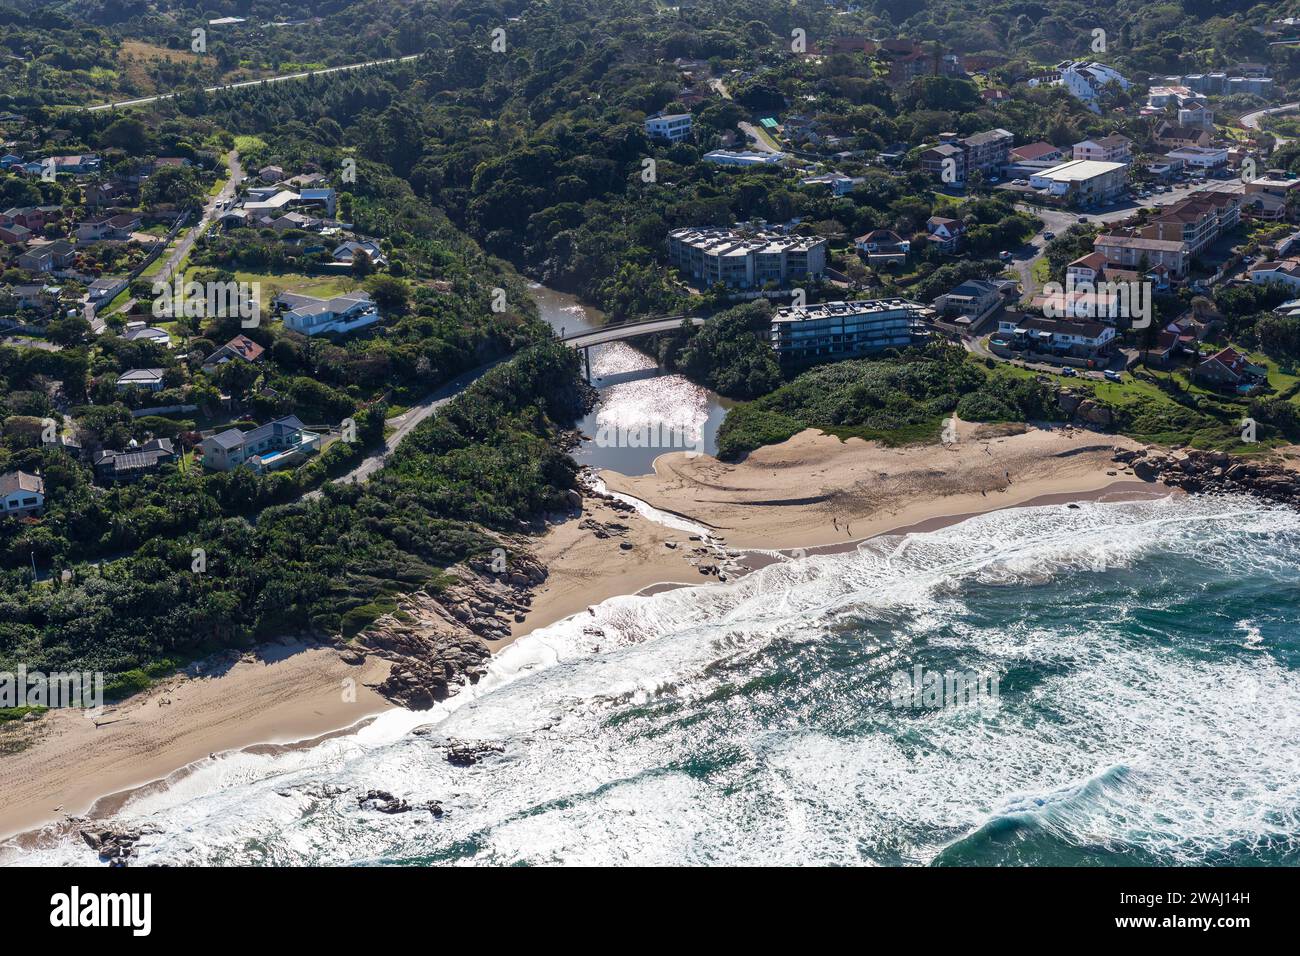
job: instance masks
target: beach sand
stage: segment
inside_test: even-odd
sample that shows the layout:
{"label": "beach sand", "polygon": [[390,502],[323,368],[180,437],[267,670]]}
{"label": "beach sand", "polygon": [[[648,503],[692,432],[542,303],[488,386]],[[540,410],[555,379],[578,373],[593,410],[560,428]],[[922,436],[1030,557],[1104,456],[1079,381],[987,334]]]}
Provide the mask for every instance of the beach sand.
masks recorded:
{"label": "beach sand", "polygon": [[[664,511],[681,514],[709,527],[732,549],[793,549],[845,543],[937,520],[963,517],[1007,507],[1090,498],[1118,483],[1135,481],[1131,471],[1111,461],[1115,450],[1143,447],[1126,438],[1075,429],[1020,429],[959,423],[956,443],[890,448],[856,439],[843,440],[809,429],[780,444],[760,448],[738,463],[723,463],[711,457],[672,453],[656,459],[654,475],[630,477],[611,472],[601,474],[609,490],[628,494]],[[1147,486],[1154,494],[1168,494],[1161,486]]]}
{"label": "beach sand", "polygon": [[626,534],[600,539],[574,519],[551,527],[534,546],[534,554],[549,570],[547,581],[535,590],[532,606],[522,622],[513,623],[510,639],[488,643],[495,651],[532,631],[568,617],[613,596],[637,593],[665,582],[693,584],[710,582],[689,562],[689,549],[694,545],[688,532],[670,529],[635,514],[615,509],[598,498],[585,498],[583,515],[603,524],[615,521],[628,527]]}
{"label": "beach sand", "polygon": [[[9,836],[69,815],[85,815],[99,798],[150,783],[218,752],[263,744],[288,743],[313,738],[353,724],[393,706],[368,687],[386,678],[389,664],[374,657],[357,666],[345,664],[333,649],[292,643],[266,646],[213,676],[169,678],[146,692],[105,708],[97,719],[88,719],[83,711],[53,710],[31,724],[7,724],[0,732],[0,748],[24,747],[0,757],[5,792],[0,805],[0,836]],[[343,680],[355,680],[355,702],[344,701]]]}
{"label": "beach sand", "polygon": [[[631,477],[604,471],[606,486],[709,527],[730,550],[841,550],[878,533],[931,530],[986,511],[1025,505],[1166,496],[1170,489],[1136,481],[1128,470],[1110,461],[1115,449],[1141,447],[1125,438],[1069,429],[1037,430],[961,424],[954,444],[887,448],[852,438],[845,442],[809,429],[784,443],[757,450],[740,463],[722,463],[711,457],[672,453],[657,458],[654,475]],[[7,788],[0,814],[0,835],[10,835],[71,814],[83,814],[104,794],[96,812],[112,812],[121,802],[120,791],[157,781],[214,752],[315,738],[354,724],[391,706],[366,686],[384,679],[389,665],[373,657],[360,667],[347,666],[332,649],[299,647],[265,648],[263,659],[242,661],[220,676],[173,679],[104,713],[99,727],[71,712],[52,712],[35,723],[0,733],[31,735],[30,747],[0,758]],[[550,574],[509,639],[490,644],[495,651],[523,635],[613,597],[718,581],[695,565],[718,563],[689,532],[671,529],[596,498],[586,498],[583,517],[553,525],[533,546]],[[349,676],[357,681],[357,702],[343,703],[339,683]],[[591,522],[626,526],[608,537],[595,535]],[[737,563],[758,566],[762,555],[742,555]]]}

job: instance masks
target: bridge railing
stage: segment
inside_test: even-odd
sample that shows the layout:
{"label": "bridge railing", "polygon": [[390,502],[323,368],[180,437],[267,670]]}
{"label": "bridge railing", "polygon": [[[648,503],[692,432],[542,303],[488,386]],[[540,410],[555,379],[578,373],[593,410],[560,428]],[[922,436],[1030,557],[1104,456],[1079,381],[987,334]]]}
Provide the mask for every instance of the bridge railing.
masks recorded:
{"label": "bridge railing", "polygon": [[709,315],[686,314],[652,317],[639,317],[617,321],[613,321],[594,329],[589,329],[569,334],[562,337],[563,341],[595,335],[605,332],[627,329],[670,321],[701,320],[709,318]]}

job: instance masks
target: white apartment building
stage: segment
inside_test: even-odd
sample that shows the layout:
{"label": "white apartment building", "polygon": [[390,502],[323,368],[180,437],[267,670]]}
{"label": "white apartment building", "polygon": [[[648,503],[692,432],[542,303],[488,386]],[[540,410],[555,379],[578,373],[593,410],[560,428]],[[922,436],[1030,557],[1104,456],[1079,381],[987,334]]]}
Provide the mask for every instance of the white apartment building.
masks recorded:
{"label": "white apartment building", "polygon": [[702,157],[703,161],[721,165],[742,166],[767,165],[778,165],[788,158],[787,154],[780,152],[760,152],[743,150],[737,151],[719,149],[707,153]]}
{"label": "white apartment building", "polygon": [[645,120],[645,128],[647,135],[656,138],[676,142],[689,138],[692,130],[692,116],[688,114],[662,114],[649,117]]}
{"label": "white apartment building", "polygon": [[1131,163],[1131,152],[1132,140],[1121,134],[1115,133],[1108,136],[1094,139],[1087,139],[1073,145],[1071,159],[1114,163]]}
{"label": "white apartment building", "polygon": [[1078,207],[1089,207],[1108,203],[1124,192],[1128,183],[1128,165],[1124,163],[1086,160],[1072,160],[1031,176],[1030,185],[1036,189],[1043,189],[1051,196]]}
{"label": "white apartment building", "polygon": [[1110,66],[1098,62],[1066,61],[1057,66],[1048,76],[1029,79],[1028,85],[1033,86],[1044,84],[1065,86],[1070,94],[1083,102],[1094,112],[1100,112],[1098,101],[1103,90],[1112,83],[1127,91],[1131,83]]}
{"label": "white apartment building", "polygon": [[687,227],[671,231],[668,238],[668,257],[673,265],[705,288],[719,283],[738,289],[757,288],[770,283],[781,285],[793,280],[819,277],[825,272],[828,246],[825,239],[758,230],[741,232],[730,228],[716,227],[694,228]]}
{"label": "white apartment building", "polygon": [[905,348],[912,343],[912,324],[918,315],[919,307],[916,303],[901,299],[885,300],[841,301],[780,309],[772,316],[770,333],[771,343],[782,360],[802,361],[826,358],[842,358],[875,352],[889,348]]}

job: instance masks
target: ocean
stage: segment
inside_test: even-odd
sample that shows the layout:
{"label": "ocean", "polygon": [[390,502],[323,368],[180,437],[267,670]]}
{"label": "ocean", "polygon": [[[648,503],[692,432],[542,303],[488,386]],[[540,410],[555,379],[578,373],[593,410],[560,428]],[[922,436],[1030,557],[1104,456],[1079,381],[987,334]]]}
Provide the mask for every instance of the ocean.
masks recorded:
{"label": "ocean", "polygon": [[[935,532],[875,539],[850,553],[782,560],[733,583],[616,599],[522,639],[498,656],[484,680],[431,712],[390,712],[353,734],[280,755],[228,754],[202,763],[168,789],[141,793],[122,807],[121,820],[158,827],[140,843],[137,863],[291,865],[334,864],[645,864],[1040,865],[1297,865],[1300,847],[1300,513],[1249,499],[1184,498],[1012,509],[979,516]],[[384,789],[414,804],[441,801],[441,818],[421,809],[392,815],[358,808],[359,794]],[[92,851],[72,839],[22,856],[23,863],[93,863]],[[502,749],[470,767],[446,760],[448,739],[494,743]]]}

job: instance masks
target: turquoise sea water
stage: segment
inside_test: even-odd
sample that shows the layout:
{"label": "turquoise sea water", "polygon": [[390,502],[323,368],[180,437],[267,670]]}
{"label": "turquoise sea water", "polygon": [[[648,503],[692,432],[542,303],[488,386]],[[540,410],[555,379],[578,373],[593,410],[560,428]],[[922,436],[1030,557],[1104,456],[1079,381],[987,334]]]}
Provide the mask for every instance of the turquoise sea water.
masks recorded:
{"label": "turquoise sea water", "polygon": [[[989,514],[934,533],[871,541],[855,553],[780,562],[738,582],[614,601],[522,640],[501,656],[483,683],[432,713],[391,713],[355,735],[278,757],[230,754],[200,766],[172,788],[130,801],[122,817],[160,827],[141,852],[141,862],[289,864],[592,864],[1163,865],[1214,863],[1297,865],[1300,859],[1300,514],[1244,499],[1167,501],[1017,509]],[[943,707],[916,707],[890,690],[919,667],[924,674],[970,674],[996,679],[996,698]],[[424,811],[393,815],[357,809],[357,792],[386,789],[414,803],[440,799],[447,813],[437,821]],[[451,738],[497,742],[503,752],[467,769],[446,762],[444,744]],[[87,862],[86,848],[67,841],[25,857],[26,862]]]}

